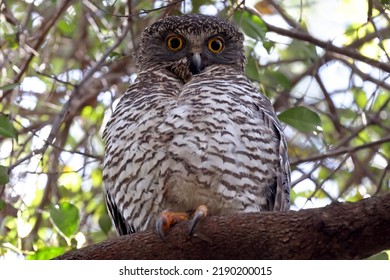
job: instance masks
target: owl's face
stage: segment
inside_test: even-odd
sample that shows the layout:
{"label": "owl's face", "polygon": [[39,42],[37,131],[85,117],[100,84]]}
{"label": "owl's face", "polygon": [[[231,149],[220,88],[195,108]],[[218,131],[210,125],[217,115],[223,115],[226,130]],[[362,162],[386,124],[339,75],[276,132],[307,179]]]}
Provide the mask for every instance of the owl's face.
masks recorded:
{"label": "owl's face", "polygon": [[168,17],[157,22],[144,30],[142,37],[140,52],[138,59],[138,63],[141,70],[146,70],[157,65],[168,69],[181,63],[185,64],[191,74],[195,75],[200,73],[210,65],[223,64],[235,65],[243,69],[245,62],[245,58],[243,50],[243,42],[244,36],[231,24],[223,20],[212,16],[198,15],[189,15]]}

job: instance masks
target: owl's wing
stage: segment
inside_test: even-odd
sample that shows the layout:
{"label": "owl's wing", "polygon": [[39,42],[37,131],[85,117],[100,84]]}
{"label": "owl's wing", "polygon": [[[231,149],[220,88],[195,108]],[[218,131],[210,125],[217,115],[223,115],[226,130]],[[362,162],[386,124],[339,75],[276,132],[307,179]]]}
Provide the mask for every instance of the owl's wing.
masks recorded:
{"label": "owl's wing", "polygon": [[[122,113],[125,104],[122,100],[118,105],[111,119],[107,124],[103,132],[102,137],[106,144],[105,157],[104,161],[103,174],[103,187],[105,198],[107,208],[113,222],[119,235],[125,235],[135,233],[135,230],[131,224],[129,224],[123,216],[121,209],[119,208],[112,191],[109,191],[115,188],[114,187],[116,175],[120,172],[120,168],[116,164],[112,164],[110,159],[115,150],[118,148],[118,144],[113,141],[117,136],[115,132],[118,126],[117,118],[115,116]],[[122,141],[123,146],[127,146]]]}
{"label": "owl's wing", "polygon": [[261,115],[260,116],[263,120],[265,124],[269,125],[275,132],[279,140],[279,145],[278,149],[279,157],[279,166],[280,170],[279,175],[276,179],[276,189],[274,199],[274,204],[273,211],[288,211],[290,207],[290,200],[291,174],[287,151],[287,142],[280,122],[277,117],[275,113],[272,105],[268,99],[264,96],[260,94],[261,98],[259,103],[257,104],[260,108]]}
{"label": "owl's wing", "polygon": [[276,119],[278,125],[275,125],[280,140],[279,145],[279,159],[281,171],[281,175],[277,179],[277,186],[276,190],[274,207],[274,211],[288,211],[290,207],[290,198],[291,176],[291,172],[288,158],[287,149],[287,144],[285,136],[282,130],[278,119]]}
{"label": "owl's wing", "polygon": [[117,231],[119,235],[125,235],[130,234],[135,232],[134,228],[129,227],[119,210],[111,195],[106,191],[105,194],[107,208],[111,217],[111,219],[114,223]]}
{"label": "owl's wing", "polygon": [[118,210],[117,206],[113,199],[111,195],[106,190],[105,195],[105,199],[107,207],[108,210],[111,217],[112,222],[113,221],[118,233],[118,234],[123,235],[127,234],[126,232],[127,230],[125,225],[125,221],[122,216]]}

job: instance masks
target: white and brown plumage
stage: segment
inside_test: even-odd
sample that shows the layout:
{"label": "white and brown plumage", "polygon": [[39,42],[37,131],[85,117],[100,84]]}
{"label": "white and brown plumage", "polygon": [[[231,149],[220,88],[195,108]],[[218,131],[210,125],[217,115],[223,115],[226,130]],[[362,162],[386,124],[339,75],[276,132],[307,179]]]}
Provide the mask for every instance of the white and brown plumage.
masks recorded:
{"label": "white and brown plumage", "polygon": [[137,62],[140,69],[137,79],[129,88],[120,101],[102,136],[106,142],[103,177],[108,208],[119,234],[128,234],[154,227],[161,211],[167,210],[181,212],[193,211],[204,204],[212,215],[226,215],[234,213],[289,210],[290,173],[285,137],[271,104],[244,75],[243,35],[233,25],[216,17],[201,15],[186,15],[165,18],[148,27],[143,33]]}

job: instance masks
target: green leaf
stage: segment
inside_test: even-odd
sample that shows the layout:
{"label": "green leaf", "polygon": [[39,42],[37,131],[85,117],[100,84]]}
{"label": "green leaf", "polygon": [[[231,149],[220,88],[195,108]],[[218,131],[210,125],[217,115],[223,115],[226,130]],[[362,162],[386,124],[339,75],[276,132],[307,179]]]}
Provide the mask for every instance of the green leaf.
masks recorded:
{"label": "green leaf", "polygon": [[77,22],[78,21],[62,19],[60,21],[59,19],[57,26],[60,31],[66,36],[67,36],[71,37],[75,32],[79,31],[75,22]]}
{"label": "green leaf", "polygon": [[356,202],[362,200],[364,198],[360,192],[358,191],[357,191],[351,196],[347,197],[346,201],[351,202]]}
{"label": "green leaf", "polygon": [[304,133],[317,131],[322,130],[321,125],[321,120],[318,114],[307,108],[302,106],[292,108],[285,111],[278,115],[278,118],[283,122],[295,128]]}
{"label": "green leaf", "polygon": [[390,1],[388,0],[381,0],[381,4],[385,5],[389,5],[390,3]]}
{"label": "green leaf", "polygon": [[319,190],[315,191],[314,196],[315,197],[320,199],[324,198],[328,198],[328,195],[321,189],[317,189]]}
{"label": "green leaf", "polygon": [[17,131],[13,126],[8,117],[4,115],[0,115],[0,136],[6,137],[9,138],[14,138],[17,140],[18,135],[17,132]]}
{"label": "green leaf", "polygon": [[50,205],[49,212],[52,220],[55,225],[65,236],[69,237],[76,232],[79,224],[79,211],[77,207],[72,204],[68,202],[63,202],[56,205]]}
{"label": "green leaf", "polygon": [[122,55],[120,53],[116,52],[112,51],[114,52],[112,52],[109,54],[109,58],[112,60],[114,60],[122,58]]}
{"label": "green leaf", "polygon": [[264,82],[265,80],[267,84],[272,85],[278,88],[280,87],[283,89],[291,89],[292,83],[291,85],[291,81],[287,78],[288,77],[279,71],[275,71],[268,69],[264,71]]}
{"label": "green leaf", "polygon": [[234,14],[234,19],[241,28],[246,35],[257,40],[264,40],[267,30],[265,23],[258,17],[254,15],[249,14],[248,12],[240,11],[236,11]]}
{"label": "green leaf", "polygon": [[99,225],[103,232],[107,234],[110,230],[112,226],[112,223],[110,218],[108,214],[103,214],[99,219],[98,221]]}
{"label": "green leaf", "polygon": [[321,167],[318,174],[318,178],[321,180],[325,180],[329,175],[329,172],[327,168]]}
{"label": "green leaf", "polygon": [[19,83],[13,83],[15,84],[10,84],[2,86],[0,86],[0,90],[7,91],[13,89],[14,89],[14,88],[19,86]]}
{"label": "green leaf", "polygon": [[6,204],[5,201],[0,199],[0,211],[1,211],[5,208]]}
{"label": "green leaf", "polygon": [[100,169],[93,169],[91,173],[92,184],[94,187],[98,187],[101,188],[102,182],[102,170]]}
{"label": "green leaf", "polygon": [[387,254],[389,253],[383,252],[376,254],[367,258],[367,260],[388,260],[390,259],[390,255]]}
{"label": "green leaf", "polygon": [[358,108],[364,109],[366,107],[367,103],[367,97],[366,92],[359,88],[353,88],[352,91],[354,95],[354,97],[356,104],[360,107]]}
{"label": "green leaf", "polygon": [[8,171],[8,167],[1,165],[0,166],[0,185],[4,185],[8,183],[9,181]]}
{"label": "green leaf", "polygon": [[266,41],[263,42],[263,46],[267,52],[269,55],[271,51],[274,48],[275,44],[274,42],[266,40]]}
{"label": "green leaf", "polygon": [[388,98],[388,92],[380,92],[375,99],[374,103],[372,107],[373,110],[376,111],[383,110],[384,106],[387,104],[387,108],[389,108],[390,110],[390,103],[387,103]]}
{"label": "green leaf", "polygon": [[290,194],[290,198],[292,202],[293,201],[298,197],[302,197],[307,199],[313,195],[313,191],[309,190],[304,191],[300,192],[295,192],[294,189],[292,189]]}
{"label": "green leaf", "polygon": [[63,247],[45,247],[47,248],[43,248],[36,251],[35,254],[26,256],[26,259],[29,260],[49,260],[58,256],[64,253],[65,252],[65,248]]}
{"label": "green leaf", "polygon": [[313,44],[310,44],[306,42],[298,40],[293,40],[288,46],[287,48],[281,51],[281,59],[300,59],[304,61],[312,62],[318,59],[318,56],[316,48]]}
{"label": "green leaf", "polygon": [[53,74],[57,74],[63,72],[65,65],[65,60],[63,59],[57,58],[59,57],[54,57],[51,61],[51,66],[50,64]]}
{"label": "green leaf", "polygon": [[257,81],[260,82],[260,79],[258,67],[258,62],[254,58],[250,56],[248,59],[248,61],[245,68],[245,73],[248,78],[253,81]]}

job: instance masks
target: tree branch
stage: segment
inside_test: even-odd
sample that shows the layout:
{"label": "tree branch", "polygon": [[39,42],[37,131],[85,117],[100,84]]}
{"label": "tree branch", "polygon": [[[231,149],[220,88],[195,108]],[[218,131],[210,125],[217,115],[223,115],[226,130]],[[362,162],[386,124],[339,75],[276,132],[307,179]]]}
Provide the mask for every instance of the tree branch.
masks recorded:
{"label": "tree branch", "polygon": [[[325,51],[334,53],[358,60],[365,63],[389,73],[390,73],[390,66],[388,63],[379,61],[360,54],[357,50],[349,48],[343,47],[338,47],[334,45],[330,42],[323,41],[312,36],[308,33],[302,31],[298,29],[287,29],[276,26],[263,21],[266,27],[269,32],[273,32],[280,35],[308,42],[316,46],[323,48]],[[245,6],[243,9],[261,18],[261,14],[254,9]]]}
{"label": "tree branch", "polygon": [[[72,1],[64,0],[60,4],[58,9],[51,15],[50,19],[44,20],[41,28],[41,32],[35,42],[31,47],[27,43],[26,45],[31,51],[25,60],[23,61],[21,66],[19,66],[19,71],[12,80],[11,84],[19,83],[24,74],[27,70],[32,60],[36,55],[36,51],[42,46],[47,35],[62,14],[66,11],[67,7],[71,5]],[[4,92],[3,96],[0,96],[0,101],[13,91],[13,88]]]}
{"label": "tree branch", "polygon": [[168,232],[164,243],[154,231],[142,232],[112,239],[74,251],[68,252],[56,259],[359,259],[366,258],[390,247],[390,192],[359,201],[355,203],[334,203],[326,207],[306,210],[285,212],[267,212],[252,214],[244,214],[219,217],[215,216],[207,217],[198,225],[194,236],[188,237],[188,223],[177,224]]}
{"label": "tree branch", "polygon": [[382,139],[368,143],[358,146],[341,148],[334,150],[329,151],[322,154],[316,155],[311,156],[303,159],[299,159],[294,161],[290,163],[292,167],[293,166],[300,164],[300,163],[309,162],[320,160],[327,158],[339,156],[344,154],[353,153],[363,149],[365,149],[384,144],[390,142],[390,136],[389,136]]}

